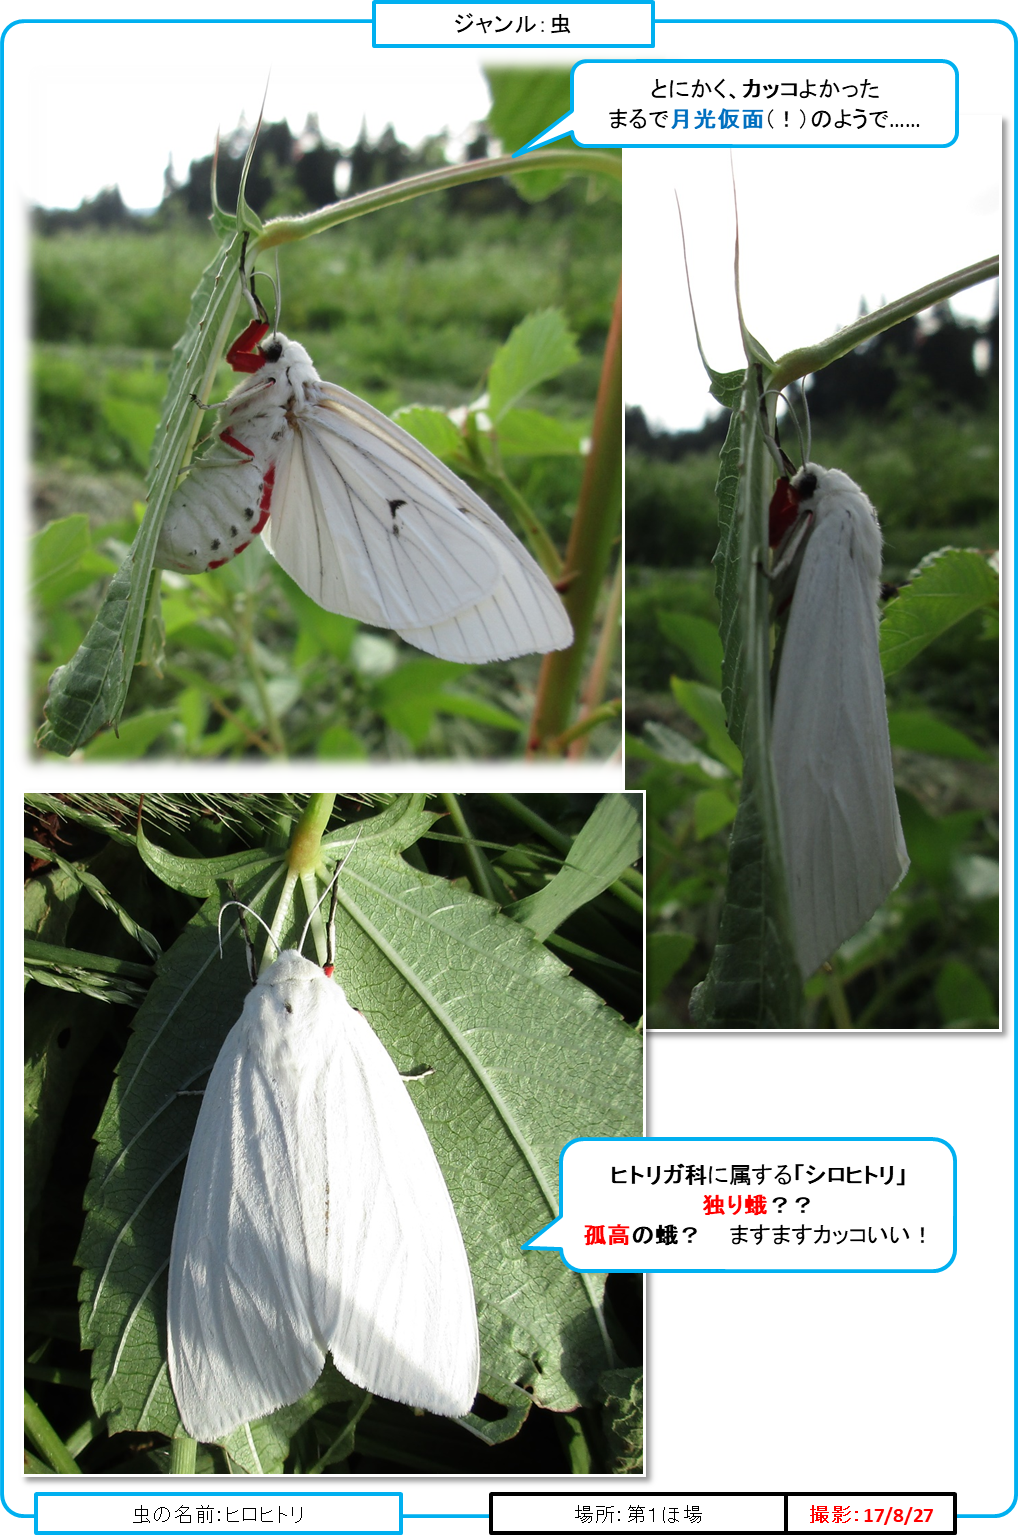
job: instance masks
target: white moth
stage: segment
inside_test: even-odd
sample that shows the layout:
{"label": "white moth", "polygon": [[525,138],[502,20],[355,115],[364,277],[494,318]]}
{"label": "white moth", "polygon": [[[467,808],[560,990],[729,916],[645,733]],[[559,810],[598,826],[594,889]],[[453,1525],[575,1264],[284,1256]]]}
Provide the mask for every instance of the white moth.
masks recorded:
{"label": "white moth", "polygon": [[398,633],[406,641],[443,659],[477,663],[566,648],[574,634],[561,600],[545,573],[500,518],[454,473],[403,429],[353,394],[321,379],[303,347],[277,332],[264,341],[269,325],[256,319],[226,354],[234,370],[252,373],[225,401],[215,457],[196,461],[168,504],[156,553],[156,565],[192,572],[214,568],[243,550],[258,531],[283,569],[322,607]]}
{"label": "white moth", "polygon": [[790,483],[799,511],[776,554],[775,573],[801,559],[780,657],[772,723],[772,742],[786,872],[797,959],[804,977],[809,975],[867,921],[910,867],[895,796],[884,686],[879,653],[878,606],[882,540],[875,509],[860,488],[843,472],[807,463]]}
{"label": "white moth", "polygon": [[184,1427],[192,1438],[213,1443],[238,1426],[296,1401],[314,1385],[329,1353],[345,1378],[377,1395],[452,1417],[469,1412],[478,1388],[479,1343],[470,1271],[457,1220],[438,1162],[405,1085],[380,1041],[329,975],[295,950],[284,951],[260,976],[219,1053],[207,1085],[191,1144],[173,1233],[168,1286],[168,1360],[171,1384]]}

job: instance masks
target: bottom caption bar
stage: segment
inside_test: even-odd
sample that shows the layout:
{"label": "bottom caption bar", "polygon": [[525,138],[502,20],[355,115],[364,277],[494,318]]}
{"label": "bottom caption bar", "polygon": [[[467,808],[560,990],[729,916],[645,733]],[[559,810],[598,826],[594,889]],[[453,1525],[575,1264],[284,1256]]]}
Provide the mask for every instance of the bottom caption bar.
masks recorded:
{"label": "bottom caption bar", "polygon": [[165,1496],[142,1494],[84,1494],[36,1493],[35,1528],[42,1535],[67,1535],[81,1531],[110,1532],[114,1535],[130,1531],[163,1535],[167,1531],[184,1531],[194,1535],[200,1530],[277,1532],[300,1535],[307,1531],[364,1532],[368,1535],[396,1535],[402,1528],[401,1493],[369,1493],[233,1494],[175,1492]]}
{"label": "bottom caption bar", "polygon": [[957,1501],[954,1493],[654,1493],[648,1494],[584,1493],[493,1493],[489,1495],[489,1529],[492,1535],[529,1535],[533,1532],[600,1530],[649,1530],[680,1527],[723,1535],[746,1535],[750,1532],[803,1532],[850,1528],[860,1535],[881,1529],[955,1533],[957,1526]]}

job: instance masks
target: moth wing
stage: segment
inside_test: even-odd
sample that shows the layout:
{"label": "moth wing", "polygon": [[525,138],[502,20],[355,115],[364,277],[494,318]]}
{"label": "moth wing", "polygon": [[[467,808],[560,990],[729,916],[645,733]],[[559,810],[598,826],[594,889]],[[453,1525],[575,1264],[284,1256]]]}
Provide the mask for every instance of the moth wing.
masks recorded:
{"label": "moth wing", "polygon": [[861,519],[873,515],[861,492],[852,487],[861,504],[817,518],[803,557],[782,649],[774,708],[772,742],[792,919],[800,968],[807,977],[866,922],[907,871],[908,862],[895,795],[878,630],[879,540]]}
{"label": "moth wing", "polygon": [[227,1037],[209,1079],[189,1153],[173,1235],[168,1288],[168,1357],[171,1383],[184,1426],[193,1438],[213,1443],[237,1426],[299,1399],[312,1387],[324,1365],[325,1350],[313,1326],[313,1270],[308,1261],[316,1236],[305,1229],[303,1187],[309,1178],[320,1188],[323,1181],[317,1138],[299,1135],[296,1098],[275,1072],[273,1041],[279,1030],[278,1003],[261,985],[250,993],[239,1021]]}
{"label": "moth wing", "polygon": [[495,526],[489,528],[500,561],[501,575],[491,595],[451,618],[429,626],[398,630],[401,637],[419,648],[444,659],[477,663],[507,659],[532,652],[542,654],[568,647],[574,639],[572,626],[561,600],[545,573],[505,524],[486,508]]}
{"label": "moth wing", "polygon": [[395,630],[439,622],[489,594],[499,578],[499,561],[484,528],[460,509],[456,489],[467,490],[451,475],[437,476],[424,449],[400,428],[360,400],[333,386],[318,385],[322,397],[295,415],[295,427],[279,456],[273,515],[263,537],[280,564],[321,607]]}
{"label": "moth wing", "polygon": [[443,1415],[460,1416],[469,1411],[478,1387],[479,1351],[475,1303],[469,1267],[456,1215],[431,1144],[396,1067],[364,1018],[348,1005],[340,988],[322,977],[319,1007],[330,1031],[343,1042],[331,1055],[327,1096],[332,1107],[324,1128],[330,1192],[325,1291],[317,1324],[339,1370],[351,1381],[377,1394]]}
{"label": "moth wing", "polygon": [[338,386],[323,382],[316,385],[316,401],[300,415],[284,484],[278,486],[273,520],[264,537],[279,561],[304,590],[324,607],[394,630],[411,643],[444,659],[476,663],[562,648],[572,642],[572,629],[561,600],[544,572],[512,532],[475,492],[412,436],[374,408]]}

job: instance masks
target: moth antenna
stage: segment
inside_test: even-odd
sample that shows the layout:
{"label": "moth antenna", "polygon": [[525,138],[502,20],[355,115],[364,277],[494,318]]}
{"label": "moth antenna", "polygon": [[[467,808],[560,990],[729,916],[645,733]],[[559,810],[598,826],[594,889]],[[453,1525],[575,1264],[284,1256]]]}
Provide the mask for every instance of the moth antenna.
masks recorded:
{"label": "moth antenna", "polygon": [[256,269],[252,269],[249,275],[246,270],[246,258],[250,235],[250,231],[245,231],[242,242],[240,261],[240,279],[242,292],[255,318],[265,324],[269,324],[269,318],[264,306],[256,293],[255,286]]}
{"label": "moth antenna", "polygon": [[338,898],[338,878],[353,852],[359,838],[361,829],[359,826],[349,849],[336,869],[332,877],[308,915],[298,946],[298,952],[302,952],[305,941],[313,918],[331,892],[333,898],[329,918],[330,929],[327,942],[327,958],[326,973],[331,975],[334,968],[335,938],[335,915]]}
{"label": "moth antenna", "polygon": [[257,980],[257,968],[255,960],[253,944],[245,920],[245,916],[251,916],[261,925],[279,954],[280,948],[269,927],[260,916],[239,900],[235,899],[224,904],[220,909],[218,921],[218,934],[220,959],[223,955],[222,932],[222,923],[224,912],[234,905],[245,915],[241,917],[240,924],[244,937],[248,955],[249,972],[254,985]]}
{"label": "moth antenna", "polygon": [[[256,308],[257,318],[272,326],[272,336],[278,335],[278,321],[281,308],[281,282],[279,268],[279,254],[277,249],[275,256],[275,277],[268,273],[253,268],[249,278],[250,286],[249,303],[253,297]],[[268,314],[263,305],[254,292],[254,280],[257,275],[261,275],[269,281],[273,288],[274,300],[274,320],[270,322]]]}
{"label": "moth antenna", "polygon": [[326,962],[323,968],[325,975],[331,978],[334,973],[335,965],[336,939],[336,913],[338,901],[338,885],[335,878],[332,883],[332,896],[326,930],[327,936]]}
{"label": "moth antenna", "polygon": [[274,335],[278,334],[278,323],[281,310],[281,281],[279,261],[279,249],[277,245],[275,253],[274,311],[275,311]]}
{"label": "moth antenna", "polygon": [[[796,471],[795,465],[781,446],[777,422],[775,419],[775,431],[772,439],[764,423],[765,440],[768,450],[774,458],[782,474],[790,478]],[[800,451],[800,462],[804,464],[809,461],[808,445],[804,443],[803,434],[793,402],[783,391],[768,390],[764,393],[763,400],[772,394],[785,403],[786,409],[795,427]],[[761,414],[765,412],[761,403]]]}
{"label": "moth antenna", "polygon": [[811,462],[811,422],[805,384],[805,378],[801,378],[799,382],[801,400],[805,419],[806,431],[806,442],[803,459],[803,463]]}

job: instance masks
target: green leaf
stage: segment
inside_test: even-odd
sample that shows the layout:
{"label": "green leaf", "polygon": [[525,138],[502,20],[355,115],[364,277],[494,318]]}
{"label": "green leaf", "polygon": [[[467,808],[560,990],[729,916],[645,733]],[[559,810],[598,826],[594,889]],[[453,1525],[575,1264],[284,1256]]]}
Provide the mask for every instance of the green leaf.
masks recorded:
{"label": "green leaf", "polygon": [[526,728],[526,721],[487,702],[482,698],[451,691],[445,688],[436,695],[436,713],[470,719],[492,727],[518,734]]}
{"label": "green leaf", "polygon": [[133,556],[129,554],[112,580],[96,618],[77,652],[67,664],[58,668],[51,676],[43,726],[37,739],[40,749],[68,756],[99,731],[119,718],[126,696],[124,676],[124,636],[132,595]]}
{"label": "green leaf", "polygon": [[505,343],[497,350],[489,372],[488,385],[488,413],[496,427],[509,409],[538,384],[553,377],[578,360],[576,344],[562,311],[554,308],[530,314],[516,325]]}
{"label": "green leaf", "polygon": [[691,934],[682,933],[657,932],[648,935],[646,959],[647,972],[646,985],[648,1006],[658,1000],[672,978],[686,962],[696,945],[696,940]]}
{"label": "green leaf", "polygon": [[376,683],[373,696],[375,705],[390,726],[404,734],[416,749],[424,743],[444,700],[443,688],[445,683],[464,674],[465,668],[459,664],[430,658],[408,662]]}
{"label": "green leaf", "polygon": [[348,660],[354,640],[360,628],[358,621],[347,616],[328,612],[303,592],[287,573],[279,566],[274,573],[277,580],[286,593],[287,600],[298,621],[299,626],[297,640],[292,656],[292,665],[297,669],[315,660],[324,653],[343,663]]}
{"label": "green leaf", "polygon": [[732,776],[729,768],[696,746],[683,735],[655,721],[648,721],[645,726],[645,737],[652,745],[656,754],[666,761],[695,770],[690,776],[704,782]]}
{"label": "green leaf", "polygon": [[[558,1154],[571,1137],[640,1134],[641,1046],[639,1038],[521,926],[457,885],[416,871],[399,855],[431,821],[420,797],[401,797],[383,815],[368,820],[339,875],[336,968],[351,1004],[362,1010],[401,1070],[426,1062],[433,1074],[408,1086],[442,1166],[470,1257],[482,1340],[482,1391],[513,1406],[517,1423],[531,1400],[560,1412],[594,1401],[611,1352],[601,1312],[604,1276],[576,1275],[551,1254],[520,1252],[520,1244],[558,1213]],[[236,913],[227,912],[218,937],[220,896],[212,896],[157,965],[156,980],[138,1014],[99,1129],[80,1252],[82,1345],[93,1350],[93,1398],[111,1430],[174,1433],[179,1422],[165,1366],[165,1276],[180,1180],[197,1110],[195,1097],[242,1005],[249,986]],[[266,846],[256,875],[238,855],[236,870],[239,898],[270,921],[285,876],[286,854]],[[230,1441],[230,1453],[243,1469],[278,1465],[278,1453],[261,1437],[264,1429],[292,1431],[282,1412],[252,1429],[253,1445]],[[350,848],[348,826],[326,836],[321,847],[326,865]],[[279,922],[281,943],[292,943],[304,923],[303,905]],[[325,1376],[309,1399],[284,1412],[299,1421],[331,1387]],[[503,1433],[504,1425],[470,1419],[482,1438]],[[196,860],[199,880],[207,878],[207,860]]]}
{"label": "green leaf", "polygon": [[177,710],[167,709],[145,711],[134,715],[122,724],[118,733],[111,730],[93,739],[84,749],[83,755],[88,760],[133,760],[144,755],[150,747],[175,728],[178,722]]}
{"label": "green leaf", "polygon": [[741,797],[729,845],[728,874],[717,942],[706,979],[692,992],[692,1019],[700,1027],[790,1028],[803,1024],[802,980],[794,957],[770,743],[770,634],[768,586],[763,574],[768,556],[767,513],[773,478],[772,462],[764,442],[760,408],[758,369],[748,373],[740,411],[734,411],[722,452],[718,486],[721,538],[715,559],[721,635],[724,651],[721,694],[728,735],[744,756]]}
{"label": "green leaf", "polygon": [[543,889],[507,907],[506,911],[542,940],[561,926],[573,912],[608,888],[640,855],[642,825],[635,808],[622,795],[604,795],[574,841],[564,864]]}
{"label": "green leaf", "polygon": [[76,514],[51,522],[30,539],[29,567],[31,572],[30,592],[34,605],[43,610],[50,610],[65,602],[71,596],[92,583],[97,577],[110,574],[114,568],[108,560],[93,552],[88,518],[85,514]]}
{"label": "green leaf", "polygon": [[364,742],[352,732],[339,724],[328,728],[316,739],[315,750],[316,756],[323,760],[367,760],[368,752]]}
{"label": "green leaf", "polygon": [[159,423],[159,410],[144,402],[107,394],[102,403],[102,415],[112,431],[126,443],[138,468],[143,472],[147,469],[153,437]]}
{"label": "green leaf", "polygon": [[937,756],[966,760],[989,762],[993,758],[962,732],[942,721],[928,709],[904,710],[896,709],[888,712],[889,733],[892,746]]}
{"label": "green leaf", "polygon": [[[108,1020],[83,996],[66,996],[56,1008],[51,998],[28,987],[25,997],[24,1020],[24,1179],[26,1224],[43,1198],[47,1175],[64,1127],[65,1113],[87,1058],[102,1039]],[[59,952],[82,889],[75,867],[54,867],[26,881],[24,903],[25,946],[27,951]]]}
{"label": "green leaf", "polygon": [[[489,65],[483,69],[493,97],[487,120],[488,128],[500,141],[505,151],[511,154],[570,111],[570,73],[564,68],[509,68]],[[528,201],[541,202],[560,188],[570,173],[562,170],[541,168],[542,149],[537,149],[520,161],[521,171],[511,178],[515,189]]]}
{"label": "green leaf", "polygon": [[742,770],[742,755],[729,736],[720,694],[716,689],[672,677],[671,689],[677,703],[706,733],[708,748],[712,755],[727,766],[738,777]]}
{"label": "green leaf", "polygon": [[490,129],[499,139],[507,152],[514,152],[570,110],[570,72],[563,67],[538,69],[486,65],[483,71],[493,97],[487,120]]}
{"label": "green leaf", "polygon": [[447,414],[436,409],[416,405],[399,409],[393,417],[395,421],[438,457],[447,462],[456,458],[462,453],[463,439],[459,430]]}
{"label": "green leaf", "polygon": [[940,969],[935,986],[936,1001],[944,1024],[948,1026],[971,1026],[975,1023],[996,1025],[998,1021],[996,1001],[981,978],[969,965],[957,960],[947,960]]}
{"label": "green leaf", "polygon": [[605,1404],[602,1410],[602,1427],[611,1460],[609,1469],[616,1474],[641,1474],[643,1469],[644,1418],[643,1407],[643,1371],[638,1367],[605,1371],[601,1383]]}
{"label": "green leaf", "polygon": [[584,441],[590,431],[589,423],[560,421],[537,410],[510,409],[502,416],[498,426],[498,445],[503,457],[520,456],[564,456],[573,457],[580,453]]}
{"label": "green leaf", "polygon": [[880,628],[881,662],[886,677],[898,671],[935,639],[973,612],[984,607],[994,608],[999,601],[999,577],[984,556],[976,551],[947,548],[928,555],[914,574],[910,584],[902,587],[898,597],[887,605]]}
{"label": "green leaf", "polygon": [[722,682],[723,652],[720,638],[716,625],[692,614],[660,611],[656,614],[658,626],[665,638],[681,649],[692,664],[702,680],[711,686],[720,689]]}
{"label": "green leaf", "polygon": [[964,811],[937,818],[932,817],[914,796],[899,791],[898,798],[903,831],[912,869],[937,889],[947,889],[951,885],[956,861],[964,845],[972,836],[982,817],[979,811]]}
{"label": "green leaf", "polygon": [[694,797],[694,825],[696,840],[702,841],[721,830],[735,819],[737,808],[733,798],[723,790],[705,790]]}
{"label": "green leaf", "polygon": [[232,227],[196,287],[185,332],[176,345],[167,378],[167,392],[151,455],[146,515],[129,554],[114,577],[97,616],[75,656],[52,676],[39,747],[69,756],[106,725],[116,725],[122,715],[147,616],[154,557],[162,520],[189,448],[197,436],[200,417],[192,400],[208,398],[218,360],[225,349],[234,312],[240,294],[239,273],[240,232],[234,220],[227,220]]}

